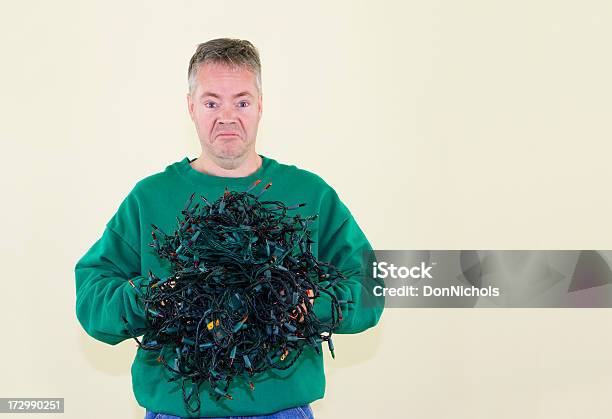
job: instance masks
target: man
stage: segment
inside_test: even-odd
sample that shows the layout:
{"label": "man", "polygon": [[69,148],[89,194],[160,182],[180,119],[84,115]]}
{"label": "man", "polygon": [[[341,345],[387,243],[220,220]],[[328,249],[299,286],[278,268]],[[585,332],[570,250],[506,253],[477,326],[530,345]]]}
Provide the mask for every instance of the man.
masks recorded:
{"label": "man", "polygon": [[[149,280],[142,274],[151,271],[160,279],[170,274],[149,246],[152,222],[165,232],[171,231],[186,200],[193,192],[210,200],[219,198],[225,190],[244,191],[257,180],[274,185],[266,191],[265,199],[282,201],[289,204],[308,203],[296,211],[304,215],[320,214],[310,227],[313,241],[312,252],[318,259],[329,263],[350,274],[333,289],[337,299],[351,300],[355,303],[342,306],[342,320],[334,333],[357,333],[376,325],[382,313],[383,297],[367,307],[362,299],[372,295],[362,291],[377,284],[365,284],[361,269],[363,251],[371,250],[371,246],[350,212],[330,185],[313,173],[257,153],[255,147],[258,126],[262,113],[262,96],[260,58],[256,49],[249,41],[223,38],[200,44],[190,62],[188,71],[189,91],[187,95],[188,108],[203,150],[197,159],[185,158],[168,166],[165,170],[140,180],[120,205],[101,236],[75,266],[76,288],[76,311],[79,322],[88,334],[103,342],[114,345],[131,337],[122,320],[124,316],[132,330],[144,330],[146,315],[137,302],[134,288]],[[309,403],[324,396],[325,382],[322,351],[306,350],[288,370],[260,373],[254,391],[237,387],[232,394],[233,400],[216,401],[205,388],[200,392],[201,412],[207,417],[270,415],[280,418],[313,418]],[[156,353],[138,348],[131,370],[134,394],[139,404],[147,409],[147,417],[156,418],[190,416],[184,406],[179,381],[168,382],[170,374],[156,359]],[[321,321],[331,320],[331,297],[322,293],[311,308]]]}

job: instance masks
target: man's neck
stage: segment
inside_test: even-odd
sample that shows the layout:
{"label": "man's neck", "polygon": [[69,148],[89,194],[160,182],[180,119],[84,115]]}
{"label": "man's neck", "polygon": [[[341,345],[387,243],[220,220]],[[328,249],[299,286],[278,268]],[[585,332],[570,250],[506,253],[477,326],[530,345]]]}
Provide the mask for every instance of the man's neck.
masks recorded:
{"label": "man's neck", "polygon": [[262,163],[262,159],[257,153],[253,152],[241,161],[233,161],[232,164],[223,164],[230,162],[226,161],[218,161],[203,153],[195,160],[190,163],[191,167],[196,170],[213,176],[230,177],[245,177],[251,175],[261,167]]}

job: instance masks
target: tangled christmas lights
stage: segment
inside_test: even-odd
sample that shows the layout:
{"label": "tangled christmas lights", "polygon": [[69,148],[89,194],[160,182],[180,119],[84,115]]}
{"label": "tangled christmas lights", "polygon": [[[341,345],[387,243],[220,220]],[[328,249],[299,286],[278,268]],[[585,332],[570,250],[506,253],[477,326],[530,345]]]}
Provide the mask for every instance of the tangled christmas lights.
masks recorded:
{"label": "tangled christmas lights", "polygon": [[[197,413],[200,409],[200,385],[210,383],[212,395],[232,399],[229,390],[232,380],[241,381],[253,390],[252,375],[271,369],[289,369],[308,346],[320,353],[320,343],[326,341],[333,357],[332,332],[342,319],[341,305],[353,302],[336,299],[330,288],[346,277],[341,271],[329,263],[317,260],[311,252],[311,232],[308,227],[319,215],[302,217],[298,214],[291,216],[289,212],[305,205],[304,203],[287,206],[281,201],[260,201],[259,197],[270,187],[270,182],[256,195],[249,192],[260,183],[259,179],[244,192],[225,191],[222,197],[211,203],[203,196],[201,202],[192,207],[194,194],[188,199],[182,211],[183,219],[177,218],[177,230],[172,234],[167,234],[153,224],[151,244],[159,256],[170,263],[172,275],[160,279],[149,270],[149,281],[137,287],[130,281],[144,307],[147,327],[141,343],[132,330],[128,329],[140,348],[159,352],[157,360],[173,373],[169,381],[182,379],[183,398],[187,411]],[[325,323],[316,317],[311,304],[323,294],[329,294],[331,302],[331,320]]]}

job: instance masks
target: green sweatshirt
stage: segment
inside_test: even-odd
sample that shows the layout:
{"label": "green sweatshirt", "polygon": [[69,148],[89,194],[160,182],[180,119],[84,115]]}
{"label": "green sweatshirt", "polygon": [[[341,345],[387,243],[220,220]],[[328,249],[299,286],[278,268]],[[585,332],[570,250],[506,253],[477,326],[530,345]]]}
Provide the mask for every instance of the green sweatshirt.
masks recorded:
{"label": "green sweatshirt", "polygon": [[[293,210],[303,216],[320,214],[310,226],[313,241],[312,253],[319,260],[331,263],[349,274],[348,279],[340,281],[333,290],[338,299],[353,300],[355,304],[341,305],[343,318],[335,333],[350,334],[361,332],[376,325],[383,311],[384,297],[368,297],[361,290],[385,283],[376,283],[363,274],[362,252],[373,249],[349,210],[330,186],[320,177],[306,170],[261,155],[263,165],[250,176],[235,178],[212,176],[193,169],[187,157],[166,167],[164,171],[146,177],[138,182],[119,206],[117,211],[108,222],[101,236],[75,265],[76,293],[76,315],[84,330],[95,339],[114,346],[130,337],[121,316],[126,318],[132,330],[145,330],[145,314],[141,304],[137,302],[135,289],[127,282],[131,278],[136,286],[148,280],[149,269],[161,279],[171,274],[150,246],[152,223],[170,235],[177,227],[176,219],[188,199],[194,191],[197,199],[201,194],[211,202],[222,196],[226,185],[229,190],[244,191],[257,180],[262,180],[251,192],[258,192],[270,181],[271,186],[259,200],[278,200],[290,205],[305,202],[306,206]],[[210,385],[201,385],[201,417],[264,415],[324,398],[325,380],[322,352],[329,350],[324,342],[319,355],[312,347],[307,347],[292,367],[284,371],[273,370],[254,376],[254,391],[247,386],[229,386],[233,400],[222,398],[218,401],[209,395]],[[156,360],[157,352],[138,349],[131,368],[133,392],[139,405],[155,412],[190,417],[184,406],[180,379],[169,383],[172,374]],[[330,297],[323,293],[314,302],[313,311],[323,322],[331,319]],[[338,357],[352,349],[335,347]]]}

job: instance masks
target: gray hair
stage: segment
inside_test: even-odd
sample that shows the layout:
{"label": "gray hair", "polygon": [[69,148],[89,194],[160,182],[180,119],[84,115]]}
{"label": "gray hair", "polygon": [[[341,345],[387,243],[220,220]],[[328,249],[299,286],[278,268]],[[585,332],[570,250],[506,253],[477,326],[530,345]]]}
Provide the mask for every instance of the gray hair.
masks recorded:
{"label": "gray hair", "polygon": [[253,73],[256,77],[256,85],[260,95],[262,91],[261,82],[261,65],[258,51],[251,42],[244,40],[228,38],[218,38],[199,44],[189,63],[188,74],[189,93],[193,95],[197,86],[197,73],[200,67],[205,63],[221,64],[236,68],[245,68]]}

